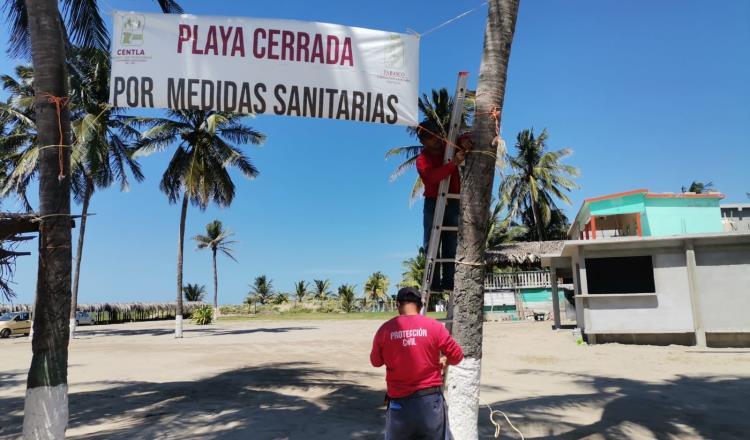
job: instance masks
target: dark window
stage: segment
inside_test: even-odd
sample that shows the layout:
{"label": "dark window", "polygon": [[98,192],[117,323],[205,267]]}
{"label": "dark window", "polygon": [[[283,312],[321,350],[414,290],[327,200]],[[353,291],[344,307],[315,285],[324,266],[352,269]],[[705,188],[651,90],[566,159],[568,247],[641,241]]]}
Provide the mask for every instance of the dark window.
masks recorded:
{"label": "dark window", "polygon": [[589,294],[646,293],[654,293],[655,289],[652,256],[637,256],[635,257],[591,258],[586,258],[586,275]]}

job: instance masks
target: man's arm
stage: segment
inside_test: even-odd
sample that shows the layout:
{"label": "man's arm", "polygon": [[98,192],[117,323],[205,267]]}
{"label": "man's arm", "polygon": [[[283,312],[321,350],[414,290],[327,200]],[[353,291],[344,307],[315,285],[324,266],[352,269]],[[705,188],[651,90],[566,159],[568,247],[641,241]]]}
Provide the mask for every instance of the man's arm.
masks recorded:
{"label": "man's arm", "polygon": [[372,365],[377,368],[383,365],[384,361],[382,355],[382,348],[380,342],[380,330],[375,335],[373,340],[373,344],[370,356],[370,360]]}
{"label": "man's arm", "polygon": [[455,365],[462,361],[464,357],[462,349],[449,333],[446,328],[440,325],[441,329],[440,333],[439,350],[446,356],[448,364]]}
{"label": "man's arm", "polygon": [[417,170],[423,182],[427,184],[436,184],[451,175],[456,169],[456,165],[452,162],[436,167],[431,167],[427,160],[423,156],[419,156],[416,161]]}

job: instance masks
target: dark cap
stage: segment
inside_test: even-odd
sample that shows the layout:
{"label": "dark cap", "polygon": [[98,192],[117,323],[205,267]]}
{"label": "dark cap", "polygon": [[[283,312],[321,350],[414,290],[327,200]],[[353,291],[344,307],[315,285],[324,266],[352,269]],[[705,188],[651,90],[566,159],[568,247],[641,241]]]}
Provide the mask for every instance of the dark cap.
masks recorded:
{"label": "dark cap", "polygon": [[416,288],[412,287],[404,287],[399,290],[397,294],[396,301],[399,302],[411,302],[421,304],[422,300],[419,292]]}

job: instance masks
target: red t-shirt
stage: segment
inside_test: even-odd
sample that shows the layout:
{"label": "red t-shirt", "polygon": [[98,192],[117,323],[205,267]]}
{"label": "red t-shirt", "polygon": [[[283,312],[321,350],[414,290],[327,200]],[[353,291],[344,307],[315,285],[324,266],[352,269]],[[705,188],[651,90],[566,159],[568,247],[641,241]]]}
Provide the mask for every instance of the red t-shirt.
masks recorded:
{"label": "red t-shirt", "polygon": [[443,165],[444,153],[434,154],[430,154],[423,150],[417,158],[416,163],[417,170],[424,184],[424,197],[429,198],[435,198],[438,194],[440,182],[447,177],[451,176],[449,188],[449,193],[459,193],[461,182],[458,167],[452,162]]}
{"label": "red t-shirt", "polygon": [[444,325],[431,318],[420,315],[402,315],[389,320],[380,327],[374,338],[370,359],[373,366],[378,367],[386,365],[387,392],[389,397],[398,398],[407,396],[419,390],[442,385],[442,370],[440,364],[440,354],[446,355],[449,365],[457,365],[463,358],[462,349],[450,335]]}

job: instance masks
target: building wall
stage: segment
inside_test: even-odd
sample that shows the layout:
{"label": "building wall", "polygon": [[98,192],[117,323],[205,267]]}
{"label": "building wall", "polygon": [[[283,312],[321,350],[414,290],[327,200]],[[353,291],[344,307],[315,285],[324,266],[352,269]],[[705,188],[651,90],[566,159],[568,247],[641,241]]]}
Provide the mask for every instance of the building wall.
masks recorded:
{"label": "building wall", "polygon": [[724,230],[727,232],[750,232],[750,204],[746,207],[721,207],[721,213],[724,224]]}
{"label": "building wall", "polygon": [[[594,252],[587,250],[583,258],[614,257],[651,255],[654,269],[655,294],[647,296],[626,296],[610,297],[601,294],[591,298],[585,298],[585,329],[587,333],[681,333],[694,331],[685,254],[682,249],[670,248],[658,249],[603,251]],[[583,295],[589,294],[586,283],[582,281]],[[585,267],[581,267],[581,278],[586,279]]]}
{"label": "building wall", "polygon": [[723,228],[719,206],[719,199],[715,198],[646,198],[645,209],[646,213],[645,220],[644,235],[653,236],[664,236],[688,234],[722,232]]}
{"label": "building wall", "polygon": [[696,247],[696,280],[702,323],[706,333],[737,332],[750,332],[750,246],[744,245],[729,245],[731,246]]}

